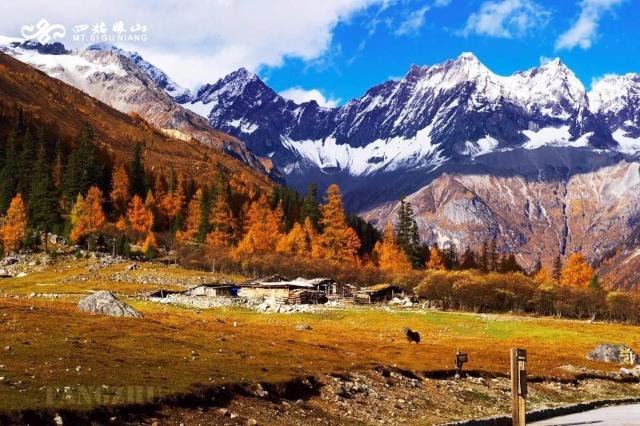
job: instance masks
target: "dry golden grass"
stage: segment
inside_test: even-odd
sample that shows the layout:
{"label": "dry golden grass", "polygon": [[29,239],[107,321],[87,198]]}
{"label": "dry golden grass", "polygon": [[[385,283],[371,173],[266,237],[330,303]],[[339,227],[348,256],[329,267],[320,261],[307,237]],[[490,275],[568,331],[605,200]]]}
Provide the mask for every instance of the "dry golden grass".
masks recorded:
{"label": "dry golden grass", "polygon": [[[509,347],[520,346],[529,349],[529,374],[548,377],[571,377],[571,373],[558,368],[567,364],[607,371],[616,370],[614,365],[588,361],[584,355],[599,342],[621,342],[640,350],[640,334],[637,327],[544,318],[368,308],[329,310],[311,314],[263,314],[237,308],[198,310],[163,305],[133,297],[141,292],[170,287],[165,285],[116,282],[110,278],[124,271],[126,264],[116,264],[97,271],[97,276],[86,280],[78,279],[89,275],[86,261],[58,262],[45,271],[0,281],[0,334],[0,376],[6,378],[0,384],[0,410],[53,407],[58,406],[87,408],[97,403],[90,398],[75,398],[77,392],[102,393],[133,386],[152,387],[154,396],[184,392],[197,383],[216,384],[256,381],[277,382],[295,377],[387,365],[418,371],[450,370],[456,348],[469,352],[470,362],[464,368],[502,374],[508,373]],[[144,319],[113,318],[82,313],[75,307],[82,294],[99,289],[109,289],[143,313]],[[157,274],[183,280],[204,275],[209,279],[242,279],[143,263],[142,270],[130,272],[139,277]],[[409,344],[404,337],[402,327],[409,327],[422,333],[421,345]],[[55,300],[25,297],[31,293],[63,293],[65,297]],[[311,330],[299,331],[294,327],[301,322],[311,325]],[[72,387],[67,393],[55,393],[56,388]],[[70,400],[61,399],[70,394]]]}

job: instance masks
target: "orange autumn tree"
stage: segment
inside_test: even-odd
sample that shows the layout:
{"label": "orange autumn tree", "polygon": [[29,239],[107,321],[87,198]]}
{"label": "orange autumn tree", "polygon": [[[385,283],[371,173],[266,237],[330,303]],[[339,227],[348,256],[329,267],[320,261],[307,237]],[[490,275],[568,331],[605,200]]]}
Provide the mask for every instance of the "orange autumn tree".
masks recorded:
{"label": "orange autumn tree", "polygon": [[207,244],[213,247],[219,247],[228,246],[231,244],[234,220],[226,198],[224,194],[220,192],[217,197],[216,202],[209,216],[209,224],[212,230],[207,234],[206,239]]}
{"label": "orange autumn tree", "polygon": [[382,242],[378,241],[374,249],[375,256],[377,257],[379,266],[380,268],[389,272],[401,272],[409,270],[412,268],[408,258],[403,249],[397,244],[393,224],[389,221],[384,233]]}
{"label": "orange autumn tree", "polygon": [[27,222],[26,206],[19,192],[11,201],[10,205],[7,211],[7,215],[4,220],[0,233],[4,248],[6,254],[17,251],[21,246],[26,234]]}
{"label": "orange autumn tree", "polygon": [[320,221],[323,231],[320,237],[320,243],[324,252],[324,257],[332,261],[341,262],[356,262],[358,253],[361,243],[357,234],[347,223],[343,207],[341,192],[337,185],[333,184],[328,187],[326,195],[326,204],[321,206],[322,217]]}
{"label": "orange autumn tree", "polygon": [[292,227],[288,234],[283,235],[278,242],[276,246],[276,251],[282,253],[305,254],[311,252],[311,242],[310,237],[307,233],[307,228],[297,222]]}
{"label": "orange autumn tree", "polygon": [[594,275],[594,269],[589,265],[581,252],[577,252],[570,255],[561,273],[560,280],[561,285],[577,288],[584,288],[588,287],[590,281]]}
{"label": "orange autumn tree", "polygon": [[115,169],[112,176],[112,190],[110,194],[111,200],[115,209],[119,213],[123,213],[126,207],[127,201],[129,198],[129,178],[125,168],[121,163]]}
{"label": "orange autumn tree", "polygon": [[175,220],[182,210],[185,199],[182,175],[179,175],[177,179],[163,196],[160,200],[159,205],[160,210],[165,218],[169,221],[171,227],[175,222]]}
{"label": "orange autumn tree", "polygon": [[202,189],[198,189],[188,204],[186,218],[184,226],[184,230],[177,231],[176,238],[180,243],[185,243],[194,240],[198,235],[201,222],[201,202],[203,195]]}
{"label": "orange autumn tree", "polygon": [[77,199],[72,211],[72,220],[73,228],[71,234],[71,239],[75,244],[81,239],[86,236],[90,237],[94,235],[102,229],[106,222],[106,218],[102,207],[103,199],[102,191],[93,185],[88,192],[85,199],[79,193]]}
{"label": "orange autumn tree", "polygon": [[152,213],[138,195],[134,195],[129,203],[127,211],[127,218],[132,230],[136,233],[144,235],[148,233],[153,225],[154,218]]}
{"label": "orange autumn tree", "polygon": [[445,268],[444,259],[442,254],[438,247],[435,246],[430,249],[430,256],[428,261],[426,265],[427,269],[440,270],[444,270]]}
{"label": "orange autumn tree", "polygon": [[262,251],[273,251],[277,242],[282,235],[280,230],[282,219],[282,210],[281,206],[272,211],[266,196],[262,195],[258,200],[252,203],[249,209],[245,223],[245,234],[235,251],[236,255],[247,253],[252,253]]}
{"label": "orange autumn tree", "polygon": [[555,283],[555,279],[553,277],[551,272],[548,268],[544,267],[542,267],[534,276],[534,281],[539,285],[546,285],[550,284]]}

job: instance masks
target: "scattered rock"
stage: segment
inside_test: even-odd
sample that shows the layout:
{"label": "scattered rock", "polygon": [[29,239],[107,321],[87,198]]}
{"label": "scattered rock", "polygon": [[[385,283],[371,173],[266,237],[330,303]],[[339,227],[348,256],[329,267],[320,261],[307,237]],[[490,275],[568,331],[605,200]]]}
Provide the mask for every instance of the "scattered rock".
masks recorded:
{"label": "scattered rock", "polygon": [[307,330],[312,330],[312,328],[309,324],[303,323],[299,324],[297,324],[295,328],[300,331]]}
{"label": "scattered rock", "polygon": [[587,354],[587,358],[591,360],[609,362],[620,364],[629,364],[634,365],[640,363],[640,356],[636,353],[628,346],[619,344],[601,344]]}
{"label": "scattered rock", "polygon": [[252,418],[247,421],[247,426],[257,426],[258,423],[256,419],[255,419]]}
{"label": "scattered rock", "polygon": [[133,263],[131,264],[126,266],[125,269],[126,271],[130,271],[139,270],[140,268],[140,267],[137,263]]}
{"label": "scattered rock", "polygon": [[16,277],[20,278],[28,276],[27,275],[27,273],[25,272],[21,272],[17,274]]}
{"label": "scattered rock", "polygon": [[140,318],[144,317],[141,313],[133,308],[117,299],[111,292],[102,290],[104,291],[98,291],[86,297],[79,302],[78,306],[80,310],[91,313],[119,317],[133,317]]}
{"label": "scattered rock", "polygon": [[59,426],[62,426],[64,424],[63,420],[59,414],[56,414],[54,418],[54,423]]}
{"label": "scattered rock", "polygon": [[4,347],[5,352],[6,351],[10,351],[12,349],[11,346],[8,345]]}
{"label": "scattered rock", "polygon": [[227,416],[227,415],[229,412],[229,410],[225,408],[221,408],[217,410],[218,414],[222,416]]}

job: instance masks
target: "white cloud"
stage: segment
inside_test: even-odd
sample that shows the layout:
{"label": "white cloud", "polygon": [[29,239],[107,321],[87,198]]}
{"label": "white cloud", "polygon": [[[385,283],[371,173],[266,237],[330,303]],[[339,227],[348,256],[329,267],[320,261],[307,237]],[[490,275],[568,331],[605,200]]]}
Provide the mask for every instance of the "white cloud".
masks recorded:
{"label": "white cloud", "polygon": [[375,4],[386,4],[387,0],[324,0],[320,1],[260,0],[196,0],[186,3],[180,0],[132,1],[126,0],[93,0],[89,2],[70,0],[43,1],[39,0],[26,0],[12,3],[11,12],[0,14],[0,35],[19,36],[22,25],[37,23],[43,17],[52,23],[60,23],[67,27],[67,35],[63,42],[70,45],[73,25],[104,22],[109,26],[121,19],[128,25],[139,23],[147,26],[148,41],[130,44],[116,43],[121,47],[140,52],[146,59],[163,69],[179,83],[191,87],[200,83],[211,82],[243,65],[254,72],[265,66],[280,66],[288,56],[308,61],[318,59],[331,47],[333,31],[338,23],[347,21],[355,14]]}
{"label": "white cloud", "polygon": [[453,0],[437,0],[434,2],[434,6],[437,7],[443,7],[448,6],[451,2]]}
{"label": "white cloud", "polygon": [[538,4],[531,0],[503,0],[499,1],[485,1],[477,12],[473,13],[468,17],[466,25],[461,32],[462,35],[467,36],[474,34],[505,38],[522,37],[534,29],[543,27],[549,22],[550,12]]}
{"label": "white cloud", "polygon": [[624,2],[626,0],[584,0],[580,2],[581,11],[577,20],[567,31],[560,35],[556,42],[555,49],[557,50],[566,49],[570,50],[576,47],[579,47],[586,50],[590,48],[593,42],[598,35],[598,28],[601,17],[604,13]]}
{"label": "white cloud", "polygon": [[425,16],[430,7],[425,6],[408,14],[408,16],[403,20],[395,31],[395,35],[414,35],[418,33],[425,23]]}
{"label": "white cloud", "polygon": [[317,102],[319,106],[330,108],[336,107],[339,103],[340,99],[328,98],[323,95],[318,89],[314,89],[306,90],[298,86],[295,86],[278,93],[283,97],[294,101],[299,104],[313,100]]}

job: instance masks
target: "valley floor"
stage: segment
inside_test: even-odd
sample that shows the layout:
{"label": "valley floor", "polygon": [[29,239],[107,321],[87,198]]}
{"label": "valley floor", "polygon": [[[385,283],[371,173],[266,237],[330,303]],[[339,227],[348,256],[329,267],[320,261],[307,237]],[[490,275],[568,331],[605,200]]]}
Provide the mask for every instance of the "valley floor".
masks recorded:
{"label": "valley floor", "polygon": [[[640,348],[639,328],[623,325],[502,315],[450,313],[411,308],[375,306],[325,309],[314,313],[266,314],[240,308],[193,309],[155,303],[142,296],[157,289],[180,289],[215,280],[239,280],[243,277],[226,276],[143,262],[138,269],[130,267],[131,262],[109,259],[44,258],[9,266],[24,269],[25,276],[0,279],[0,423],[25,422],[32,416],[51,419],[58,413],[65,423],[92,418],[108,423],[151,424],[247,424],[253,419],[259,424],[431,424],[509,412],[509,348],[517,346],[528,348],[531,408],[598,399],[640,397],[640,384],[620,379],[617,365],[588,361],[584,355],[599,343],[614,342]],[[143,319],[96,316],[80,312],[75,305],[85,294],[98,289],[108,289],[144,314]],[[454,381],[451,371],[456,348],[469,353],[468,376]],[[405,326],[422,333],[421,344],[408,344],[402,330]]]}

